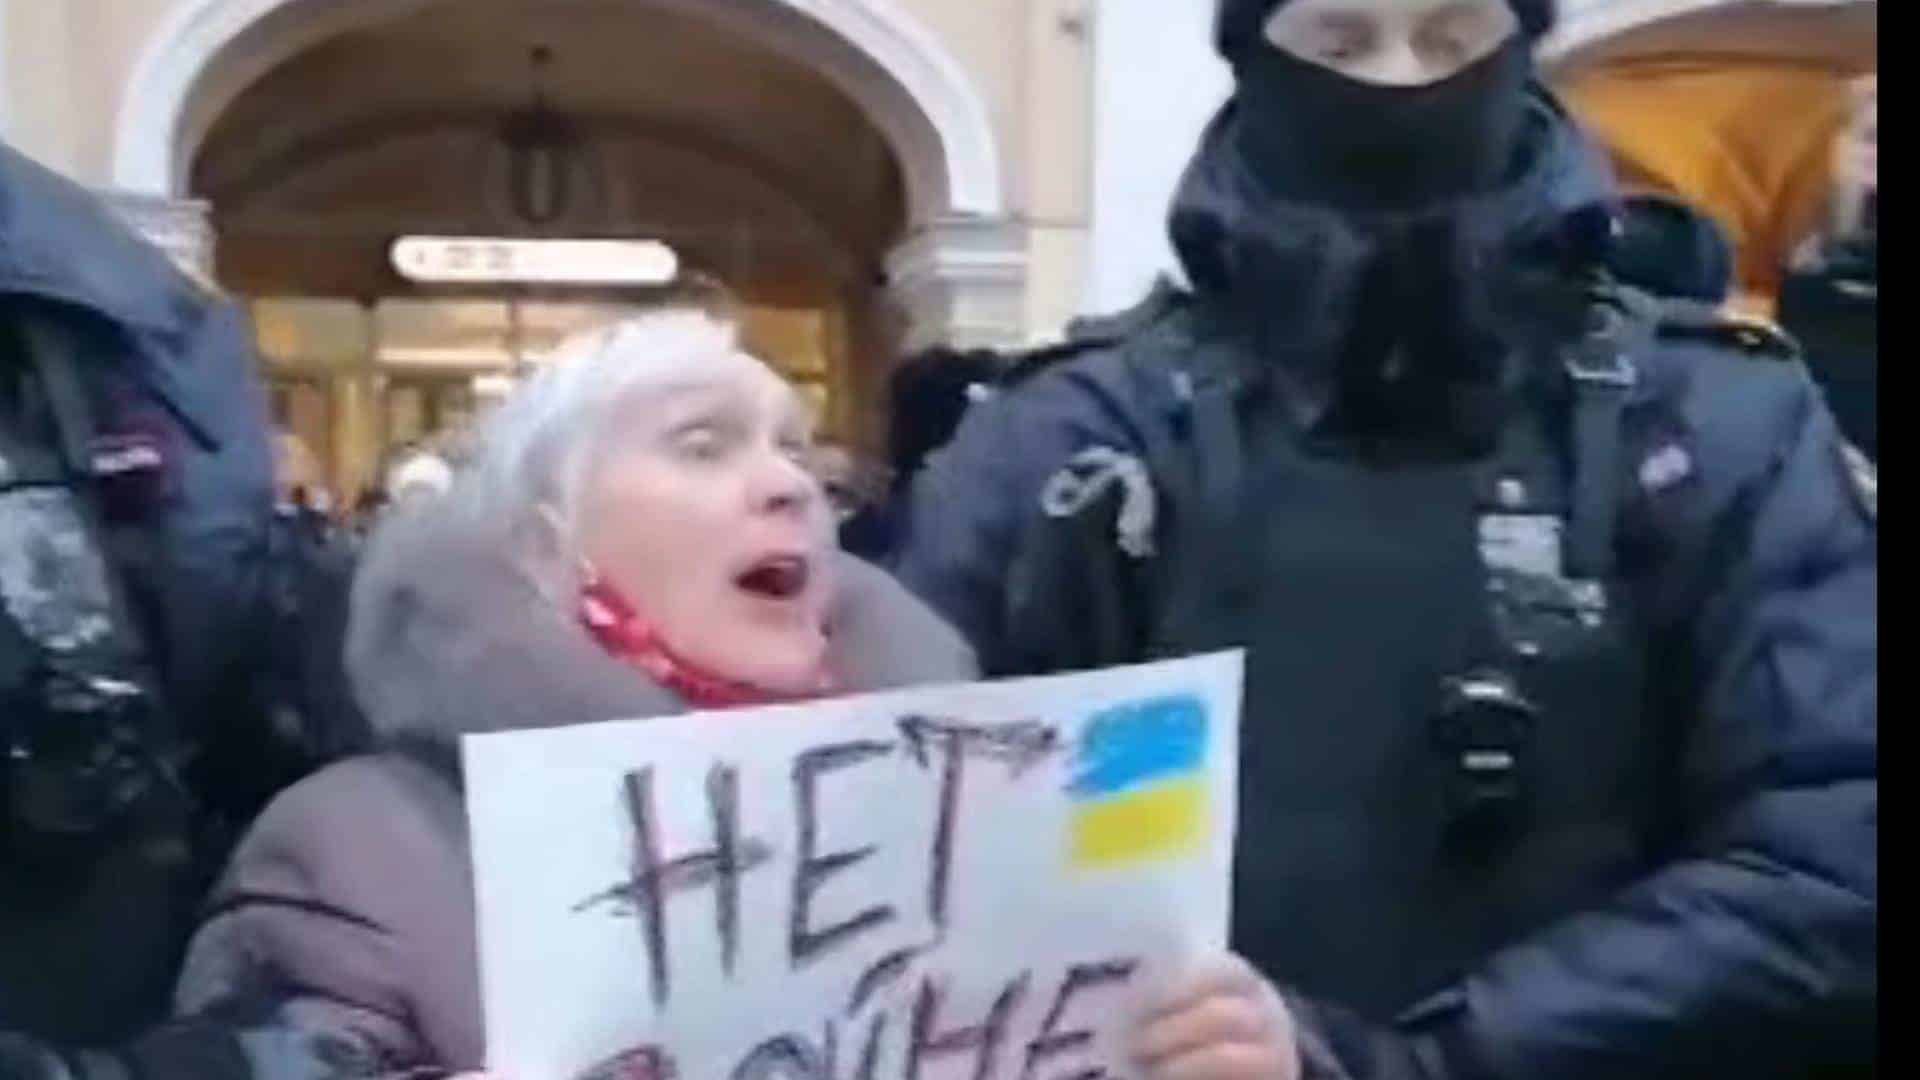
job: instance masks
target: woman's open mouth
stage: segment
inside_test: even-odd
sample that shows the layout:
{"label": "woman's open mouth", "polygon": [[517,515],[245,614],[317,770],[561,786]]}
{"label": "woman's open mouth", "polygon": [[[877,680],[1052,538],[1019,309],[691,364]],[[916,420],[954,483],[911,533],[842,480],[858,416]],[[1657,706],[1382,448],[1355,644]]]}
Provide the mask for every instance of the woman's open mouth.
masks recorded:
{"label": "woman's open mouth", "polygon": [[784,555],[760,559],[735,577],[735,584],[744,591],[759,598],[777,601],[791,601],[804,594],[812,578],[813,570],[809,560],[803,556]]}

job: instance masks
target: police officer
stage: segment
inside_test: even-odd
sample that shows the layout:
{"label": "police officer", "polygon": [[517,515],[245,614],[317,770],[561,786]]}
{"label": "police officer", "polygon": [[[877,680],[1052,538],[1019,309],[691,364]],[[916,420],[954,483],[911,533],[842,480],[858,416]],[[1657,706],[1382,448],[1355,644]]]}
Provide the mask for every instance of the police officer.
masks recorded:
{"label": "police officer", "polygon": [[321,615],[343,615],[349,566],[312,563],[274,514],[266,410],[248,333],[237,308],[133,234],[88,193],[0,143],[0,1077],[213,1076],[202,1060],[167,1071],[142,1052],[122,1060],[78,1048],[147,1041],[168,1013],[180,956],[226,845],[277,790],[327,758],[359,748],[365,724],[347,695],[337,632],[320,629]]}
{"label": "police officer", "polygon": [[912,489],[930,454],[951,440],[973,397],[992,384],[1001,366],[995,354],[985,350],[963,351],[941,346],[908,358],[892,375],[888,390],[888,465],[890,473],[886,490],[841,524],[839,536],[843,550],[881,565],[887,565],[904,546]]}
{"label": "police officer", "polygon": [[1865,459],[1877,461],[1877,75],[1857,81],[1853,89],[1849,122],[1836,141],[1829,222],[1798,251],[1782,287],[1778,307],[1779,320],[1803,345],[1810,369],[1825,392],[1843,432]]}
{"label": "police officer", "polygon": [[1170,228],[1192,289],[1118,322],[976,408],[925,477],[900,575],[964,629],[999,674],[1097,666],[1241,646],[1249,650],[1231,944],[1261,978],[1214,977],[1143,1051],[1146,1077],[1468,1077],[1788,1076],[1871,1063],[1877,995],[1877,537],[1869,493],[1856,483],[1832,418],[1791,353],[1613,282],[1605,272],[1611,193],[1597,155],[1536,80],[1529,54],[1553,16],[1543,0],[1224,0],[1217,30],[1237,91],[1207,130],[1175,200]]}

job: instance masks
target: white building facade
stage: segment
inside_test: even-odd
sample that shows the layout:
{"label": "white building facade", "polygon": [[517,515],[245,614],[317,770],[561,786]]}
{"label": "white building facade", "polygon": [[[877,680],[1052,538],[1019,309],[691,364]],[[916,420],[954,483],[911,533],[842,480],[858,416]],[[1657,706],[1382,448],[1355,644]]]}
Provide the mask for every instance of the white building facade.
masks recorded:
{"label": "white building facade", "polygon": [[[405,418],[377,401],[388,383],[424,374],[381,362],[382,342],[416,314],[406,304],[496,304],[520,334],[552,313],[519,296],[436,295],[394,276],[381,253],[400,234],[642,236],[665,240],[745,298],[752,338],[835,401],[832,426],[851,441],[872,442],[874,408],[892,358],[926,344],[1009,348],[1054,337],[1073,315],[1125,307],[1171,262],[1162,221],[1172,184],[1229,81],[1210,48],[1209,0],[0,0],[0,131],[12,146],[103,194],[154,240],[243,298],[261,300],[263,346],[288,380],[320,387],[306,409],[339,471],[364,479]],[[1678,49],[1871,65],[1874,3],[1749,0],[1567,0],[1561,28],[1543,54],[1553,71],[1648,58]],[[560,306],[607,299],[534,297]]]}

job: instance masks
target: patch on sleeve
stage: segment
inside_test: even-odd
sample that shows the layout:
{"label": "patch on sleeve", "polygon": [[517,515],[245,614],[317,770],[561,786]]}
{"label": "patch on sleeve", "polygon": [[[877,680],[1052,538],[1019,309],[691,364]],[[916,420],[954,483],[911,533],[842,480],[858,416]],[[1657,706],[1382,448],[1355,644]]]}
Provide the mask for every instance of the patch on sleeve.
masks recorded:
{"label": "patch on sleeve", "polygon": [[1678,441],[1668,441],[1661,444],[1645,458],[1638,470],[1638,478],[1641,488],[1650,495],[1656,495],[1679,486],[1694,475],[1695,467],[1692,455]]}
{"label": "patch on sleeve", "polygon": [[1840,442],[1838,446],[1842,465],[1857,501],[1869,519],[1877,522],[1877,466],[1851,443]]}

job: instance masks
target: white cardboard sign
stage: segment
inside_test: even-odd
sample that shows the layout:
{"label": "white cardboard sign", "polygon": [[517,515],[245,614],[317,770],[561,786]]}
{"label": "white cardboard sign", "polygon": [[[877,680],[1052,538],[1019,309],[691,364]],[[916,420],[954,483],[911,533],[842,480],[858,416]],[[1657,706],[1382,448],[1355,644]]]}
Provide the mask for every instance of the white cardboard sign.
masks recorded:
{"label": "white cardboard sign", "polygon": [[803,705],[475,736],[464,739],[489,1066],[519,1080],[570,1080],[609,1064],[650,1061],[678,1080],[1057,1080],[1128,1076],[1121,1040],[1139,999],[1186,957],[1226,946],[1243,658],[1231,653],[1088,674],[896,692]]}

